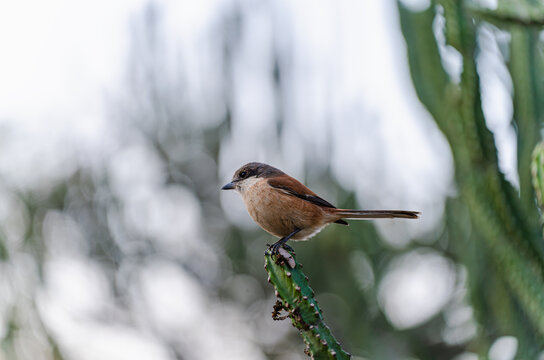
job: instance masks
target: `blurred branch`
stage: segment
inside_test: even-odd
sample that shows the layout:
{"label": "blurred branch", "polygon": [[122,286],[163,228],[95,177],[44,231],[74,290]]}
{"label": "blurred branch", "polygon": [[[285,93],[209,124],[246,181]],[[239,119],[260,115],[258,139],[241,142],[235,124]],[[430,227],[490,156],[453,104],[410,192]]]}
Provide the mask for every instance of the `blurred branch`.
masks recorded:
{"label": "blurred branch", "polygon": [[490,11],[490,10],[478,7],[466,7],[472,16],[491,23],[498,26],[511,25],[519,25],[531,27],[540,27],[544,26],[544,11],[535,9],[531,11],[524,11],[520,9],[520,7],[507,10]]}
{"label": "blurred branch", "polygon": [[[408,44],[407,50],[409,59],[418,59],[418,61],[410,61],[410,72],[417,92],[421,100],[433,116],[438,119],[441,118],[440,114],[443,108],[442,98],[434,95],[438,93],[444,93],[448,84],[448,75],[442,67],[440,55],[431,29],[434,18],[434,11],[432,7],[425,11],[417,13],[413,13],[408,11],[399,3],[401,26],[404,35]],[[439,126],[444,126],[447,124],[439,124]],[[429,72],[431,72],[430,76],[426,77]],[[419,56],[419,54],[425,54],[425,56]]]}
{"label": "blurred branch", "polygon": [[[279,299],[274,307],[273,320],[281,320],[290,316],[293,326],[299,330],[307,346],[304,352],[314,359],[350,359],[351,355],[344,350],[335,338],[324,321],[322,313],[316,301],[314,292],[309,286],[308,279],[301,269],[302,265],[297,263],[294,254],[290,254],[282,248],[280,254],[273,257],[269,251],[265,251],[265,269],[269,276],[268,280],[274,286],[276,295]],[[288,316],[280,316],[283,310],[288,312]]]}

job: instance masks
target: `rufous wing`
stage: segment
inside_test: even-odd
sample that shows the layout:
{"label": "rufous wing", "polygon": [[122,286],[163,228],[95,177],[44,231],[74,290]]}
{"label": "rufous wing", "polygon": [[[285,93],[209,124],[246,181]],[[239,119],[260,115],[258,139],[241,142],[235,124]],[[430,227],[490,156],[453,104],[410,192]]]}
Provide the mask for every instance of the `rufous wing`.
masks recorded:
{"label": "rufous wing", "polygon": [[[288,195],[297,197],[318,206],[331,209],[336,209],[336,207],[316,194],[307,187],[301,183],[297,180],[287,175],[283,175],[281,176],[275,177],[268,180],[268,184],[279,191],[281,191]],[[333,222],[344,225],[348,225],[348,223],[342,219],[338,219]]]}

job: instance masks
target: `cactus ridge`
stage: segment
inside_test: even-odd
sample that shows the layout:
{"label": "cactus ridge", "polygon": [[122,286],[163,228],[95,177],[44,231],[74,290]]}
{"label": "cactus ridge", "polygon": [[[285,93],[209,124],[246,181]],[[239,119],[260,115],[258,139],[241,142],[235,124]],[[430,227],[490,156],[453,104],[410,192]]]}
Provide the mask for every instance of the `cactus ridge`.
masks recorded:
{"label": "cactus ridge", "polygon": [[[316,300],[314,291],[310,288],[308,278],[301,270],[302,265],[296,261],[294,252],[290,252],[287,259],[282,254],[272,255],[268,250],[265,254],[265,269],[268,274],[268,280],[273,286],[277,300],[273,307],[272,316],[273,320],[283,320],[289,317],[294,327],[298,329],[306,345],[304,352],[313,359],[350,359],[351,355],[342,348],[324,321],[322,312]],[[286,315],[282,315],[285,311]]]}

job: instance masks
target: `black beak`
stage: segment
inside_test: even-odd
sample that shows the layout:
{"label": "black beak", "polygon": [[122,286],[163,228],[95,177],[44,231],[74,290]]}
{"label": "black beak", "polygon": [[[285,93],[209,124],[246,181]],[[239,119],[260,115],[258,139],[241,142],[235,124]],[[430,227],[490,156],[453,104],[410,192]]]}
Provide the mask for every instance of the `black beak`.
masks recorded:
{"label": "black beak", "polygon": [[223,190],[230,190],[235,189],[235,184],[232,182],[226,184],[220,189]]}

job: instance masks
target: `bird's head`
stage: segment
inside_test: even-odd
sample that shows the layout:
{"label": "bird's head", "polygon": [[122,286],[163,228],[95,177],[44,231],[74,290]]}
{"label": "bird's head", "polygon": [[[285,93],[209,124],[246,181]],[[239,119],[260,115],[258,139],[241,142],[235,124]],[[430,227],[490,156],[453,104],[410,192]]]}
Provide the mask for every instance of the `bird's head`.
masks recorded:
{"label": "bird's head", "polygon": [[267,164],[256,162],[251,162],[240,167],[234,174],[231,181],[223,186],[221,190],[235,190],[242,193],[262,178],[268,178],[285,174],[282,171]]}

